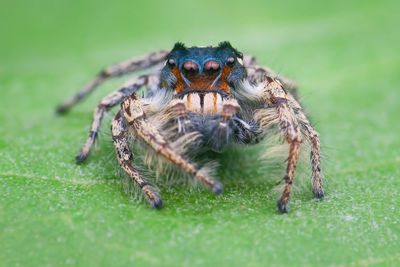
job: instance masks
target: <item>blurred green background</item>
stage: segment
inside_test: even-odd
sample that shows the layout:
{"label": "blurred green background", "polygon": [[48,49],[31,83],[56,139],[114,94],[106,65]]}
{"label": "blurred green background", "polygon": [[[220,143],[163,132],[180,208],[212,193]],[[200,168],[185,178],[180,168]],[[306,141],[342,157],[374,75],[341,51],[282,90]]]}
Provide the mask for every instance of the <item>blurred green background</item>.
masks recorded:
{"label": "blurred green background", "polygon": [[[23,1],[0,2],[0,266],[38,265],[47,266],[72,264],[96,266],[144,265],[187,266],[234,265],[257,266],[274,265],[400,265],[400,180],[400,104],[399,1],[240,1],[125,1]],[[326,178],[326,199],[316,202],[308,188],[293,196],[290,213],[281,216],[276,209],[276,196],[268,179],[268,170],[256,165],[259,148],[250,148],[233,154],[233,163],[225,162],[218,173],[225,186],[225,193],[218,198],[203,188],[188,188],[183,184],[160,185],[165,206],[162,211],[153,211],[145,204],[132,199],[123,191],[108,132],[110,126],[104,125],[98,148],[84,165],[76,165],[73,159],[86,137],[93,110],[98,100],[128,78],[110,81],[65,116],[57,117],[54,113],[55,106],[73,94],[102,68],[111,63],[161,49],[170,49],[175,41],[182,41],[190,45],[211,45],[227,39],[242,52],[255,54],[261,63],[298,82],[303,102],[321,136],[324,156],[323,168]]]}

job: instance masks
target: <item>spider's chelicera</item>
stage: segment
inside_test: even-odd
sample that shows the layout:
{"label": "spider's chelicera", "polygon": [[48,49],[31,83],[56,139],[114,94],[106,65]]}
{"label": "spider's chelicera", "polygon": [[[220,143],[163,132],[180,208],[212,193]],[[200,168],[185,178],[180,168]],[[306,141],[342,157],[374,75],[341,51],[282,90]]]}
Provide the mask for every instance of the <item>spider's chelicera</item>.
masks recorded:
{"label": "spider's chelicera", "polygon": [[[158,208],[162,207],[162,200],[154,188],[137,170],[132,162],[133,157],[130,146],[131,140],[141,140],[140,144],[147,146],[158,156],[173,164],[204,184],[217,194],[223,192],[223,186],[214,177],[191,161],[189,156],[207,150],[219,151],[229,144],[250,144],[258,142],[274,127],[279,129],[289,146],[286,173],[283,179],[285,185],[283,193],[277,203],[278,209],[283,213],[287,212],[290,193],[298,159],[300,146],[303,139],[311,144],[312,184],[314,195],[321,199],[324,195],[321,179],[320,158],[320,144],[318,135],[309,122],[297,100],[296,86],[291,80],[277,75],[270,69],[257,65],[255,58],[250,55],[244,55],[236,50],[226,41],[215,47],[186,47],[178,42],[171,51],[161,51],[110,66],[103,71],[80,92],[58,108],[58,113],[63,113],[87,95],[106,79],[162,65],[162,69],[156,73],[136,77],[114,92],[103,98],[96,108],[88,139],[75,161],[82,162],[87,158],[96,139],[104,112],[118,104],[122,104],[112,121],[111,133],[119,163],[123,169],[141,189],[153,207]],[[147,95],[142,99],[135,92],[143,86],[147,86]]]}

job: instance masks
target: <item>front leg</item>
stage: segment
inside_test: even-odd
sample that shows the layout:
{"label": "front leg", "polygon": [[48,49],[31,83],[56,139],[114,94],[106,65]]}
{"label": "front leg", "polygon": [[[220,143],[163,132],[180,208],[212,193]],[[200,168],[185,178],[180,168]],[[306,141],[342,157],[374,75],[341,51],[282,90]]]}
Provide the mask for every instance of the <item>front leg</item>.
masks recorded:
{"label": "front leg", "polygon": [[129,146],[129,136],[127,127],[124,119],[121,115],[121,111],[119,111],[113,119],[111,129],[112,137],[114,144],[119,164],[130,177],[140,188],[147,198],[153,208],[161,208],[163,204],[161,198],[153,188],[139,173],[132,164],[132,160],[133,156],[131,150]]}
{"label": "front leg", "polygon": [[211,189],[214,193],[218,194],[222,193],[223,189],[222,184],[218,181],[211,177],[205,172],[200,169],[200,170],[193,164],[184,158],[172,148],[170,143],[159,131],[155,126],[149,123],[142,108],[142,100],[138,98],[133,94],[122,103],[122,113],[128,123],[137,134],[137,136],[152,148],[157,153],[189,174],[193,176]]}

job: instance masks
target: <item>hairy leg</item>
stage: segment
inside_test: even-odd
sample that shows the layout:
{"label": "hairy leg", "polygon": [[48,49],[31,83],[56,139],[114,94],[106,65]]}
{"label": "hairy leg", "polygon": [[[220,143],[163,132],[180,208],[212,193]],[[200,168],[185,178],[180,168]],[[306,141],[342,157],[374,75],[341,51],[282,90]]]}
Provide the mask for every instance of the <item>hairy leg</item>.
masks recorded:
{"label": "hairy leg", "polygon": [[301,110],[297,110],[296,116],[302,127],[303,132],[309,141],[311,145],[311,153],[312,173],[313,180],[312,178],[313,184],[312,182],[313,191],[314,195],[318,198],[324,198],[324,192],[322,184],[321,166],[320,153],[320,145],[319,136],[308,120],[305,115]]}
{"label": "hairy leg", "polygon": [[90,93],[99,85],[104,81],[109,78],[115,77],[134,72],[140,70],[148,68],[160,64],[164,61],[165,56],[170,52],[168,51],[160,51],[158,52],[152,53],[144,56],[135,58],[110,66],[106,68],[102,71],[80,91],[74,96],[63,103],[57,108],[57,113],[62,114],[66,112],[70,108],[84,98]]}
{"label": "hairy leg", "polygon": [[142,76],[140,77],[135,77],[129,81],[119,89],[111,93],[107,96],[102,99],[95,109],[93,116],[93,120],[91,126],[88,138],[86,142],[82,148],[79,154],[75,158],[77,162],[81,162],[86,160],[97,137],[101,124],[101,122],[105,112],[114,106],[122,102],[123,99],[139,89],[142,86],[147,84],[149,77],[147,76]]}
{"label": "hairy leg", "polygon": [[313,191],[314,195],[318,198],[324,198],[324,192],[322,184],[321,166],[320,153],[320,143],[319,136],[315,129],[314,129],[304,113],[300,104],[296,101],[294,97],[289,94],[287,94],[288,101],[290,105],[294,111],[296,119],[301,127],[302,132],[309,142],[311,146],[311,152],[312,174],[312,178]]}
{"label": "hairy leg", "polygon": [[129,146],[128,138],[129,138],[126,126],[124,123],[124,119],[121,115],[121,111],[119,111],[114,118],[112,122],[111,131],[114,144],[119,164],[130,177],[141,189],[147,198],[153,208],[161,208],[163,204],[160,197],[154,190],[148,182],[142,177],[132,164],[132,160],[133,156]]}
{"label": "hairy leg", "polygon": [[278,124],[280,129],[284,134],[290,146],[289,151],[289,155],[287,161],[286,175],[283,179],[285,183],[285,187],[281,197],[277,203],[278,208],[282,213],[286,213],[288,210],[288,204],[298,159],[301,141],[301,134],[299,124],[296,118],[294,111],[290,105],[287,94],[278,80],[268,77],[264,80],[264,92],[263,96],[267,106],[271,106],[268,109],[274,108],[274,115],[268,119],[262,118],[258,118],[262,127],[269,127],[272,122]]}
{"label": "hairy leg", "polygon": [[143,110],[141,100],[137,98],[135,94],[133,94],[122,103],[122,113],[129,125],[134,128],[137,135],[157,153],[162,156],[194,177],[210,188],[211,188],[214,193],[219,194],[222,192],[223,188],[221,183],[211,177],[206,173],[198,169],[195,165],[191,163],[174,150],[166,139],[153,125],[149,123]]}

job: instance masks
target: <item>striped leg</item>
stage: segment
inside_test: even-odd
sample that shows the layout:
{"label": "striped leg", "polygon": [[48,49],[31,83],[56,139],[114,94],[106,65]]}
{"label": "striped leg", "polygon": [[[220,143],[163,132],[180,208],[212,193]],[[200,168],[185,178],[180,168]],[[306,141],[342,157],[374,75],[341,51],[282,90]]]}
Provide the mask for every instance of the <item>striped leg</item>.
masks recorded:
{"label": "striped leg", "polygon": [[57,113],[62,114],[66,112],[70,108],[84,98],[90,93],[95,90],[96,87],[109,78],[115,77],[141,70],[152,67],[156,65],[161,64],[164,60],[169,51],[161,51],[153,53],[147,55],[122,62],[118,64],[109,66],[102,71],[80,91],[74,96],[63,103],[56,109]]}
{"label": "striped leg", "polygon": [[320,144],[319,135],[313,127],[302,110],[300,104],[296,101],[294,97],[289,94],[287,96],[289,104],[294,111],[295,116],[298,122],[301,127],[302,134],[306,137],[311,146],[311,152],[312,174],[312,179],[313,191],[314,195],[318,198],[324,198],[324,192],[322,184],[321,164],[320,155]]}
{"label": "striped leg", "polygon": [[189,174],[193,176],[211,189],[214,193],[218,194],[222,193],[223,189],[222,184],[208,175],[208,174],[199,169],[193,164],[184,158],[172,148],[170,144],[158,130],[148,122],[142,108],[141,100],[137,98],[135,94],[130,95],[122,104],[122,109],[123,115],[130,126],[134,128],[139,138],[140,138],[151,147],[154,151],[185,171]]}
{"label": "striped leg", "polygon": [[[273,106],[275,110],[273,119],[279,126],[281,131],[285,134],[286,140],[290,145],[286,174],[283,179],[285,183],[285,187],[281,197],[277,203],[278,208],[282,213],[286,213],[288,210],[289,199],[298,159],[301,141],[301,134],[299,124],[292,107],[290,106],[289,99],[280,82],[268,76],[264,82],[265,85],[264,90],[264,97],[267,103]],[[268,124],[261,120],[260,124],[265,127]]]}
{"label": "striped leg", "polygon": [[88,139],[82,148],[79,154],[75,158],[77,162],[83,162],[87,158],[96,139],[101,125],[101,122],[105,112],[114,106],[122,102],[123,99],[139,89],[141,86],[146,85],[149,78],[148,76],[143,76],[139,77],[136,77],[129,81],[123,86],[102,99],[95,109],[93,116],[93,120],[91,126]]}
{"label": "striped leg", "polygon": [[320,145],[319,136],[306,117],[304,113],[300,109],[296,113],[296,117],[297,117],[302,127],[304,134],[310,142],[311,146],[311,158],[313,178],[312,183],[314,195],[318,198],[324,198],[324,192],[322,184],[321,166],[320,153]]}
{"label": "striped leg", "polygon": [[127,130],[120,110],[113,119],[111,128],[112,136],[119,164],[124,170],[131,178],[141,189],[147,198],[153,208],[161,208],[163,204],[161,199],[159,195],[155,192],[151,185],[147,183],[145,179],[141,177],[137,170],[136,170],[132,164],[132,153],[129,147],[128,136]]}

